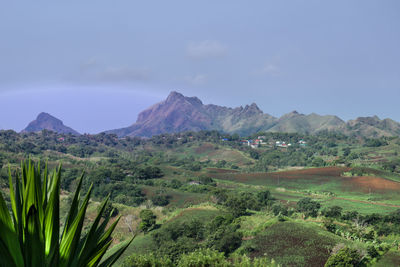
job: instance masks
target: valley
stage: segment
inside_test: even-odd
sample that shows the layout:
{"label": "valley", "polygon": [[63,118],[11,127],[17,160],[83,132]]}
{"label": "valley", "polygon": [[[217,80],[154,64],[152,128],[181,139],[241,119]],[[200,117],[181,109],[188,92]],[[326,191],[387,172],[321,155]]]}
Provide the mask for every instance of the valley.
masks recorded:
{"label": "valley", "polygon": [[[16,133],[12,131],[0,131],[0,158],[2,163],[0,185],[7,196],[8,176],[7,169],[17,170],[20,162],[28,157],[35,161],[46,162],[51,169],[61,163],[63,167],[61,186],[61,217],[67,216],[63,211],[67,208],[78,177],[81,173],[85,172],[83,187],[86,191],[90,184],[94,184],[93,199],[87,211],[87,224],[93,220],[102,199],[110,194],[112,206],[118,211],[110,223],[121,217],[113,235],[114,241],[110,252],[115,251],[130,236],[137,235],[116,266],[129,266],[139,261],[171,266],[184,258],[182,253],[222,253],[224,260],[237,261],[238,267],[245,261],[263,261],[262,265],[305,266],[323,266],[337,246],[348,246],[367,254],[373,244],[378,254],[363,258],[373,264],[400,259],[397,247],[399,236],[397,218],[400,207],[400,174],[397,155],[400,150],[399,137],[355,138],[337,133],[323,132],[313,135],[294,133],[279,133],[261,132],[245,138],[213,131],[188,132],[158,135],[147,139],[135,137],[118,138],[111,134],[87,135],[59,134],[45,130],[38,133]],[[141,214],[142,210],[150,210],[156,218],[156,223],[148,233],[143,231]],[[298,205],[306,200],[319,207],[315,210],[303,209]],[[242,140],[258,140],[262,138],[258,146],[252,147]],[[282,244],[270,240],[285,240]],[[281,143],[292,144],[285,148]],[[178,229],[174,235],[171,229]],[[220,237],[215,235],[222,230]]]}

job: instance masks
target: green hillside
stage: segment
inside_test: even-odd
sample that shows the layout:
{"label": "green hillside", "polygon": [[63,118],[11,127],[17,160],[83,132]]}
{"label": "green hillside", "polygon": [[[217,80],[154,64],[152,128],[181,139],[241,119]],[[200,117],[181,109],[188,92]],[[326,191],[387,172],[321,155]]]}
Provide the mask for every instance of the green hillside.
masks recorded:
{"label": "green hillside", "polygon": [[[135,235],[135,239],[118,261],[116,266],[185,266],[193,258],[207,260],[225,266],[321,266],[348,251],[361,265],[397,266],[400,259],[398,251],[400,236],[400,170],[399,166],[400,138],[356,138],[326,131],[315,135],[261,132],[248,137],[222,134],[214,131],[188,132],[180,134],[154,136],[148,139],[122,138],[107,134],[74,136],[46,131],[20,134],[10,131],[0,131],[0,187],[8,200],[8,167],[12,172],[19,168],[20,161],[29,157],[36,161],[47,161],[50,169],[62,163],[63,168],[61,186],[61,216],[65,218],[79,174],[86,172],[83,187],[85,191],[94,183],[93,197],[88,209],[86,223],[93,221],[101,201],[109,194],[116,213],[110,223],[122,216],[113,234],[113,245],[109,253],[117,250],[122,242]],[[146,223],[143,210],[155,217],[155,221]],[[263,140],[252,147],[246,140]]]}

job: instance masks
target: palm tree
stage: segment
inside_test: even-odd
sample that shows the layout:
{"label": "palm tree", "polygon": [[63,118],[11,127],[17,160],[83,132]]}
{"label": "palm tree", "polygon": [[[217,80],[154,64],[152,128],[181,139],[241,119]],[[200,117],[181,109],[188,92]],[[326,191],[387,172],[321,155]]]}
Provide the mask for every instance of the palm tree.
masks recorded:
{"label": "palm tree", "polygon": [[104,214],[108,198],[104,200],[97,216],[86,235],[82,233],[85,215],[92,190],[92,184],[80,206],[81,199],[80,194],[83,176],[81,176],[69,211],[65,221],[63,229],[60,233],[60,218],[59,214],[60,198],[60,186],[61,166],[48,176],[47,163],[42,173],[39,162],[37,166],[30,160],[22,163],[20,175],[16,174],[14,186],[11,170],[9,173],[9,184],[11,204],[11,213],[9,210],[3,197],[0,192],[0,266],[12,267],[29,266],[69,266],[111,266],[121,255],[129,245],[133,238],[105,259],[102,259],[112,242],[111,235],[118,222],[119,218],[107,228],[111,213]]}

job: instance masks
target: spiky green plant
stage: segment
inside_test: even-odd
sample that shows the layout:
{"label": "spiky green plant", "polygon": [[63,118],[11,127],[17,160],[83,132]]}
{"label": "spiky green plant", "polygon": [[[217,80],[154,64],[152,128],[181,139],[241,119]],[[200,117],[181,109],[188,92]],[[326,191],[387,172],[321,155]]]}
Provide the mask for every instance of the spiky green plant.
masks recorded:
{"label": "spiky green plant", "polygon": [[110,227],[106,227],[110,219],[110,214],[103,215],[108,198],[102,203],[101,208],[89,231],[83,235],[82,230],[86,211],[92,190],[92,185],[81,203],[80,194],[83,176],[81,176],[69,211],[65,221],[63,230],[60,232],[59,208],[60,204],[60,184],[61,166],[48,176],[47,164],[41,173],[40,162],[37,166],[30,160],[22,163],[20,175],[16,175],[14,184],[10,170],[9,177],[10,196],[12,211],[8,210],[5,201],[0,191],[0,266],[53,266],[111,266],[122,254],[132,240],[128,242],[114,253],[105,259],[102,259],[112,242],[111,235],[118,222],[119,217]]}

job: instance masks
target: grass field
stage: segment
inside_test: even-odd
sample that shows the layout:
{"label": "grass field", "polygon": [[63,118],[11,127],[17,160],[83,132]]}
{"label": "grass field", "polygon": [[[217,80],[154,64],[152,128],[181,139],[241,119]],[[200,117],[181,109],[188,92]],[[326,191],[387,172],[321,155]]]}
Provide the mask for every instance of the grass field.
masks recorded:
{"label": "grass field", "polygon": [[[273,194],[277,199],[289,202],[295,202],[304,197],[310,197],[318,200],[325,206],[330,206],[337,205],[343,207],[344,211],[357,210],[362,213],[387,213],[400,208],[400,182],[384,177],[373,176],[353,177],[342,176],[343,172],[348,172],[351,168],[339,167],[326,167],[268,173],[238,173],[210,172],[209,175],[214,178],[218,179],[222,185],[226,180],[228,185],[237,184],[243,184],[262,187],[272,190]],[[381,174],[381,172],[375,171],[376,175]]]}

